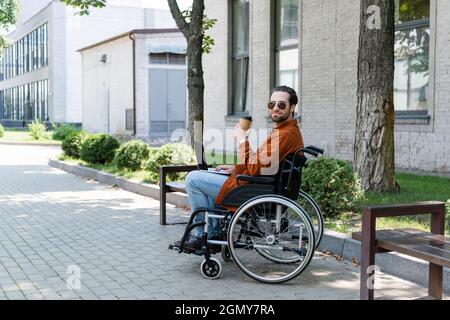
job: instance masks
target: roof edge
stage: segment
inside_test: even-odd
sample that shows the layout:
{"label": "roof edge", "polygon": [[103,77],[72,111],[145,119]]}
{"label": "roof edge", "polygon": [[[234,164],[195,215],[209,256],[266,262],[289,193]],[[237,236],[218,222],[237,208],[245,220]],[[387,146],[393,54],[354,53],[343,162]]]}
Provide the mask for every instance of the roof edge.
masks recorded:
{"label": "roof edge", "polygon": [[163,28],[159,29],[134,29],[128,32],[123,33],[107,39],[101,41],[82,48],[76,51],[80,52],[96,47],[115,40],[128,36],[132,34],[155,34],[174,33],[178,33],[182,34],[180,30],[176,28]]}

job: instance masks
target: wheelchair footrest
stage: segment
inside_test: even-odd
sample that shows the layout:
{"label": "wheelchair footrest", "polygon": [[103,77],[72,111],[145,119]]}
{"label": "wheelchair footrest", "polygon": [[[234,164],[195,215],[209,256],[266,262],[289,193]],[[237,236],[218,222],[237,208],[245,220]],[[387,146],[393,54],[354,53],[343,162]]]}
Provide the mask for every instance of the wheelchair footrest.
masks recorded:
{"label": "wheelchair footrest", "polygon": [[[180,248],[181,246],[181,241],[177,241],[172,244],[169,245],[168,249],[178,251],[179,253],[194,254],[199,256],[203,256],[204,254],[203,250],[199,249],[200,250],[192,250],[184,248]],[[220,252],[220,250],[215,250],[215,248],[213,247],[208,247],[208,252],[211,254],[215,254]]]}

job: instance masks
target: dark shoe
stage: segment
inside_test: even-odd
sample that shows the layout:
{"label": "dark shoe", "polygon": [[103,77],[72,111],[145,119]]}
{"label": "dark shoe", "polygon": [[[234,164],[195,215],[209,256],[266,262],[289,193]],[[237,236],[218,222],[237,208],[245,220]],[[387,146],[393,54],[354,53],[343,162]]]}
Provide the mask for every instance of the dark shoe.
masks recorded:
{"label": "dark shoe", "polygon": [[191,237],[190,239],[185,242],[184,241],[183,248],[185,249],[194,251],[201,250],[202,248],[202,240],[199,238],[195,238]]}
{"label": "dark shoe", "polygon": [[212,254],[219,253],[220,253],[222,249],[222,246],[220,245],[213,245],[211,244],[207,246],[209,253],[214,253]]}

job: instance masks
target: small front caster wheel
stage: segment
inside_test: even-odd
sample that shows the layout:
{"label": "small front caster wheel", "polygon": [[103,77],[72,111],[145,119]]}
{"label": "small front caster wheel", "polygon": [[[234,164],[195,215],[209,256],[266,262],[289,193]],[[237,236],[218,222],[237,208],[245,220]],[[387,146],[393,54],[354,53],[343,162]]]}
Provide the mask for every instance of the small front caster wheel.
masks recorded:
{"label": "small front caster wheel", "polygon": [[216,259],[214,258],[210,258],[210,260],[208,264],[207,260],[203,260],[200,267],[202,275],[206,278],[211,280],[216,279],[221,275],[222,271],[222,266],[220,262]]}

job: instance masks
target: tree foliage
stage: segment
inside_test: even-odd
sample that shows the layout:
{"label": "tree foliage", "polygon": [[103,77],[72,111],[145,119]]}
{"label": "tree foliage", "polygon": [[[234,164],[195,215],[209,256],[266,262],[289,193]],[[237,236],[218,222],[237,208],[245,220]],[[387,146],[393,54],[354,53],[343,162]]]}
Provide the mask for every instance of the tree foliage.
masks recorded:
{"label": "tree foliage", "polygon": [[106,4],[107,0],[60,0],[65,4],[74,8],[80,9],[79,14],[82,15],[88,15],[89,13],[89,9],[92,7],[98,8],[102,8],[106,6]]}
{"label": "tree foliage", "polygon": [[[214,39],[213,39],[208,35],[206,35],[206,31],[210,29],[216,24],[217,20],[212,18],[212,19],[205,15],[203,17],[203,37],[202,52],[205,53],[210,53],[213,45],[215,44]],[[188,9],[183,11],[182,14],[183,17],[188,24],[191,22],[192,11],[192,7]]]}
{"label": "tree foliage", "polygon": [[[17,0],[0,0],[0,30],[8,31],[10,27],[16,23],[16,20],[19,9],[19,6]],[[9,40],[0,34],[0,54],[9,44]]]}

